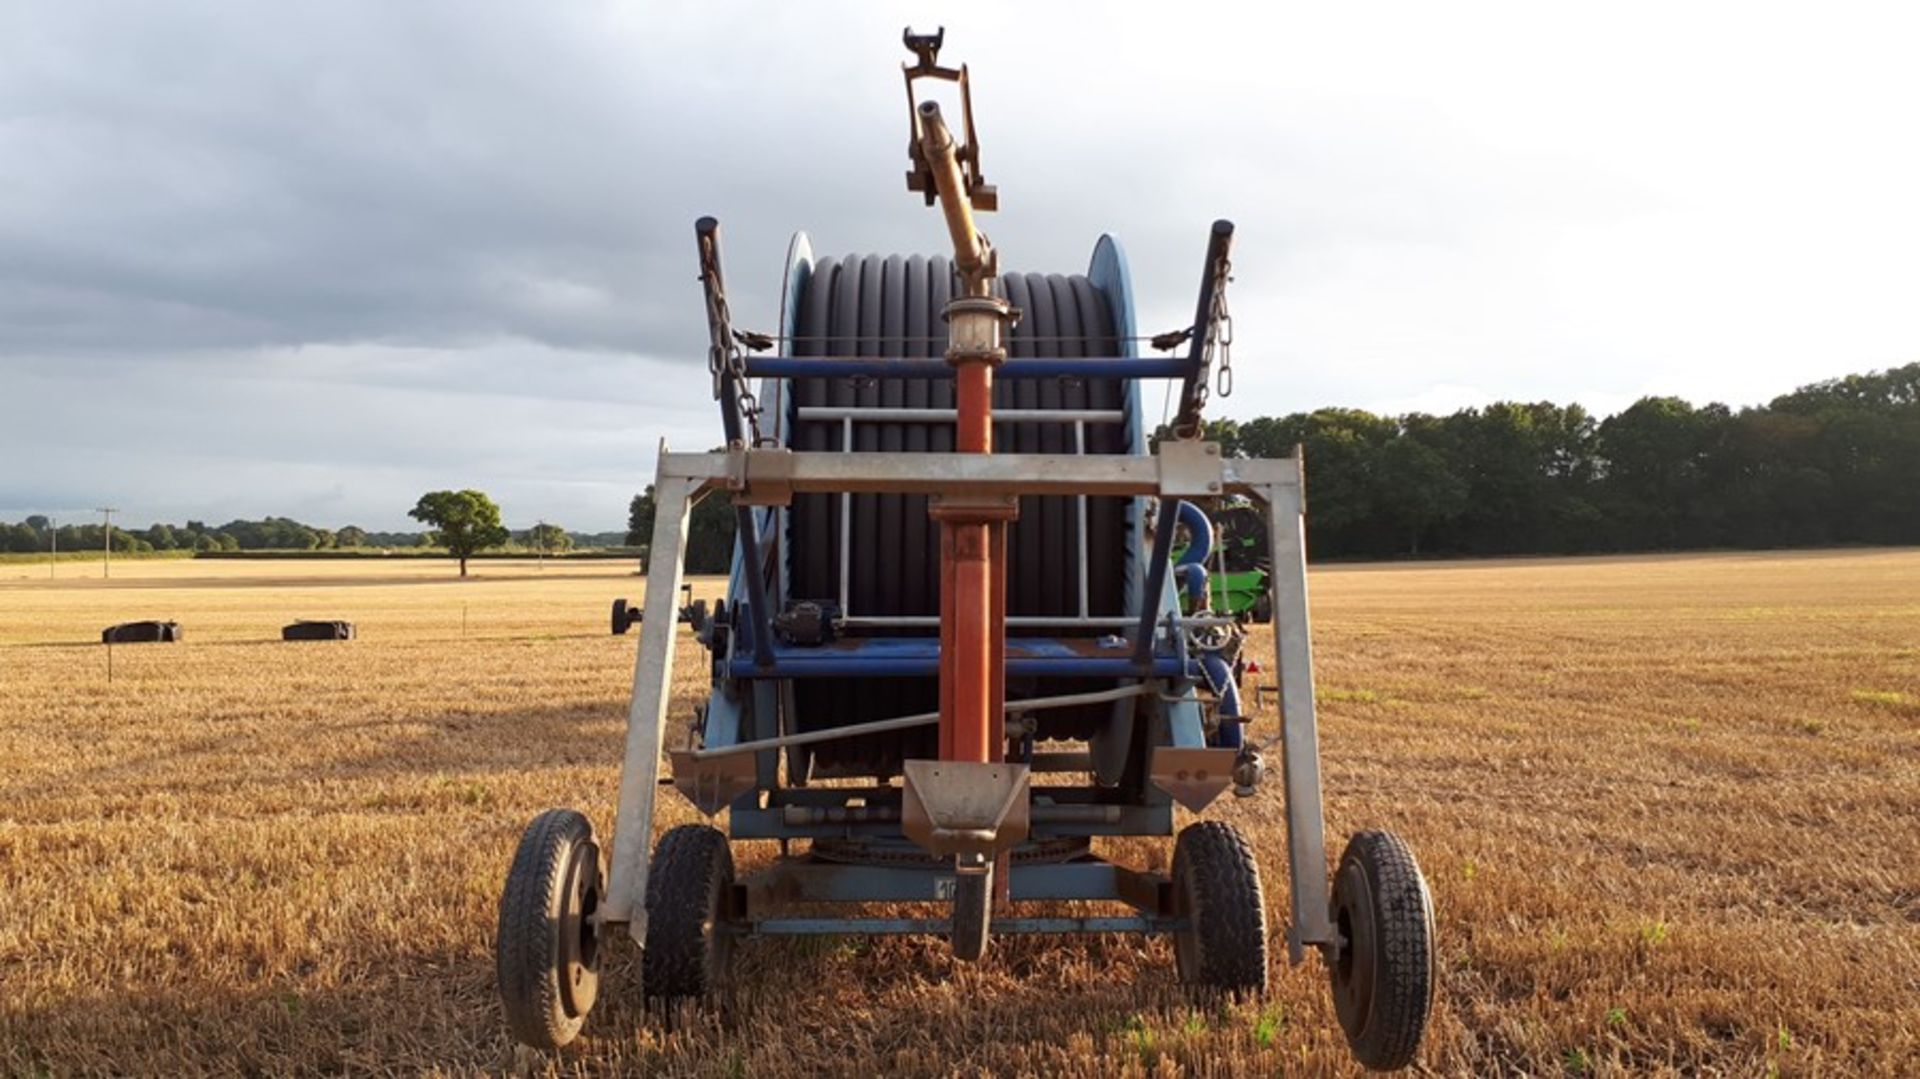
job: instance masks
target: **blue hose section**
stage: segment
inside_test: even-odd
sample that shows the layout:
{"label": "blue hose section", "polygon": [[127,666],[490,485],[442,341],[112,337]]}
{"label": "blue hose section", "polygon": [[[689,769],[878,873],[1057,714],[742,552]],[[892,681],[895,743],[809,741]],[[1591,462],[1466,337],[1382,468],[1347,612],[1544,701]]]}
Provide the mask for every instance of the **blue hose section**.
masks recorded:
{"label": "blue hose section", "polygon": [[1208,681],[1218,700],[1217,714],[1220,720],[1214,742],[1219,747],[1240,748],[1242,744],[1242,730],[1239,692],[1226,659],[1216,651],[1200,654],[1200,662]]}
{"label": "blue hose section", "polygon": [[[1185,589],[1190,609],[1197,611],[1210,608],[1209,575],[1204,563],[1210,555],[1214,541],[1214,529],[1208,516],[1195,503],[1180,501],[1177,507],[1177,521],[1188,529],[1189,541],[1174,568],[1176,578]],[[1212,740],[1216,747],[1241,748],[1242,740],[1240,698],[1231,667],[1222,653],[1216,651],[1200,653],[1199,661],[1206,678],[1218,701],[1217,714],[1221,721]]]}
{"label": "blue hose section", "polygon": [[1209,607],[1208,574],[1203,562],[1210,556],[1214,540],[1214,531],[1210,519],[1196,504],[1183,500],[1177,504],[1177,521],[1187,527],[1190,541],[1176,564],[1177,577],[1185,587],[1190,606],[1196,611]]}
{"label": "blue hose section", "polygon": [[1213,740],[1213,748],[1241,749],[1243,745],[1243,731],[1241,722],[1223,720],[1217,728]]}
{"label": "blue hose section", "polygon": [[1207,570],[1203,565],[1196,563],[1183,563],[1173,568],[1177,581],[1185,592],[1190,610],[1198,611],[1208,607],[1208,589],[1209,575]]}

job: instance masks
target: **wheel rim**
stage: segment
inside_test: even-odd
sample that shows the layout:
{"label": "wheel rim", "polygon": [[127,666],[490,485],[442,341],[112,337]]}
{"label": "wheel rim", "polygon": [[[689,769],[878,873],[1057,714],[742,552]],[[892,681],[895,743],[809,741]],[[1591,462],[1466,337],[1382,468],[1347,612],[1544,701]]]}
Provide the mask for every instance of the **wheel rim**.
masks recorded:
{"label": "wheel rim", "polygon": [[598,976],[598,941],[594,919],[601,896],[601,878],[597,844],[587,843],[573,850],[557,924],[557,971],[561,1000],[570,1017],[584,1016],[591,1008],[597,996]]}
{"label": "wheel rim", "polygon": [[984,956],[990,934],[993,900],[993,864],[989,862],[984,872],[962,872],[957,874],[952,910],[953,926],[951,937],[955,957],[967,961],[977,961]]}
{"label": "wheel rim", "polygon": [[731,875],[723,875],[709,900],[707,915],[702,927],[703,936],[706,942],[709,972],[708,987],[721,987],[727,983],[732,945],[732,936],[727,925],[728,907],[726,899],[732,883]]}
{"label": "wheel rim", "polygon": [[1342,944],[1331,966],[1331,980],[1336,1011],[1343,1027],[1350,1033],[1356,1033],[1365,1028],[1374,992],[1376,938],[1371,890],[1365,874],[1358,866],[1348,866],[1335,882],[1334,918]]}
{"label": "wheel rim", "polygon": [[1185,922],[1184,928],[1177,929],[1173,934],[1177,973],[1183,982],[1197,982],[1200,977],[1200,950],[1195,919],[1195,904],[1191,895],[1192,881],[1189,874],[1178,873],[1174,893],[1175,917]]}

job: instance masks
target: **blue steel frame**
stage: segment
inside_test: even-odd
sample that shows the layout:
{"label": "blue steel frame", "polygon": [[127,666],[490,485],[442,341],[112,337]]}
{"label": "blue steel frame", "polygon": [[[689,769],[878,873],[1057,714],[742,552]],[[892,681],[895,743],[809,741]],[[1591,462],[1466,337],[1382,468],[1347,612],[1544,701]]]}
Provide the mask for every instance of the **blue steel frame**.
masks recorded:
{"label": "blue steel frame", "polygon": [[[800,378],[925,379],[953,378],[954,368],[943,359],[909,358],[821,358],[778,356],[748,357],[746,367],[749,377],[789,379]],[[1194,361],[1184,358],[1091,357],[1070,359],[1032,358],[1010,358],[994,369],[994,379],[1092,378],[1097,379],[1186,379],[1194,369]]]}
{"label": "blue steel frame", "polygon": [[[939,639],[930,637],[891,637],[843,638],[818,646],[803,647],[774,642],[771,664],[763,666],[755,659],[750,622],[742,618],[726,668],[729,675],[738,679],[821,677],[930,677],[938,673]],[[1153,678],[1195,681],[1204,677],[1196,662],[1187,655],[1186,636],[1176,618],[1174,641],[1157,649],[1146,672],[1136,666],[1130,642],[1120,639],[1102,655],[1087,652],[1102,647],[1083,638],[1010,637],[1007,642],[1006,670],[1009,677],[1136,678],[1144,673]]]}
{"label": "blue steel frame", "polygon": [[[738,609],[747,596],[765,595],[777,610],[790,598],[782,542],[789,524],[785,509],[754,508],[753,532],[774,542],[753,557],[738,543],[728,589],[736,614],[729,654],[719,661],[702,731],[707,749],[778,736],[787,680],[814,677],[932,677],[938,672],[938,640],[930,637],[862,637],[808,648],[755,640],[766,616]],[[1141,625],[1169,628],[1128,639],[1009,637],[1008,676],[1085,677],[1097,685],[1158,683],[1158,693],[1117,703],[1107,737],[1126,752],[1133,722],[1152,722],[1147,744],[1193,749],[1207,744],[1196,687],[1205,678],[1189,652],[1174,582],[1144,569],[1146,498],[1134,498],[1126,515],[1130,537],[1124,610],[1139,612]],[[788,917],[779,912],[788,903],[940,902],[952,898],[952,867],[825,864],[786,857],[736,883],[739,918],[727,928],[746,935],[946,934],[952,924],[941,918]],[[1124,916],[995,918],[992,933],[1167,933],[1184,927],[1172,916],[1168,879],[1083,854],[1064,862],[1011,865],[1008,897],[1011,902],[1084,901],[1125,903],[1134,913]],[[729,804],[729,839],[786,841],[825,838],[898,839],[898,788],[793,788],[780,785],[777,749],[756,753],[756,787]],[[998,378],[1127,378],[1124,403],[1130,453],[1148,452],[1137,380],[1151,378],[1191,379],[1199,356],[1144,360],[1136,355],[1130,277],[1123,252],[1113,237],[1101,237],[1088,276],[1108,297],[1125,356],[1069,360],[1010,358],[995,372]],[[1110,806],[1105,817],[1032,822],[1033,839],[1104,836],[1172,836],[1174,829],[1173,800],[1148,784],[1137,800],[1115,800],[1121,792],[1090,786],[1034,785],[1031,796],[1057,804]],[[796,378],[950,378],[945,360],[749,357],[748,374],[759,378],[771,440],[784,443],[793,422],[787,381]],[[795,336],[798,302],[813,268],[811,244],[802,232],[789,247],[782,297],[781,334]],[[880,819],[803,822],[790,820],[783,809],[793,805],[881,807]],[[1141,602],[1150,591],[1159,593],[1155,605]]]}

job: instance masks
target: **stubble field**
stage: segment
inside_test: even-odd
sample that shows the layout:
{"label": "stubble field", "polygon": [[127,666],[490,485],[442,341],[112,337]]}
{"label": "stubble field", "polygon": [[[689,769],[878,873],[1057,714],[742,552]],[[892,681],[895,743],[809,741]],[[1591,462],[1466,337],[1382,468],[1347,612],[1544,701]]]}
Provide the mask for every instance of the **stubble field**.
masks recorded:
{"label": "stubble field", "polygon": [[[742,989],[720,1007],[659,1017],[639,1006],[633,949],[619,948],[583,1041],[553,1061],[510,1046],[492,992],[492,938],[498,890],[520,828],[541,807],[574,804],[609,828],[635,638],[606,635],[607,602],[643,593],[625,563],[482,563],[461,583],[445,562],[151,562],[99,567],[0,564],[0,1072],[26,1074],[619,1072],[704,1075],[1025,1073],[1230,1075],[1350,1071],[1317,959],[1290,970],[1279,948],[1266,1001],[1196,1009],[1171,991],[1171,948],[1159,940],[998,941],[988,964],[956,968],[937,941],[750,941],[736,959]],[[1392,826],[1415,845],[1435,894],[1442,975],[1422,1067],[1440,1074],[1914,1074],[1920,1071],[1920,551],[1866,551],[1326,568],[1312,575],[1330,849],[1358,827]],[[1280,933],[1287,899],[1279,791],[1215,807],[1261,847],[1272,931]],[[113,648],[111,682],[100,627],[144,616],[180,619],[184,643]],[[360,640],[282,644],[277,627],[296,616],[355,619]],[[698,657],[682,648],[675,722],[688,718],[702,683]],[[659,829],[696,819],[689,806],[667,795]],[[1138,862],[1164,857],[1164,843],[1132,840],[1120,849]]]}

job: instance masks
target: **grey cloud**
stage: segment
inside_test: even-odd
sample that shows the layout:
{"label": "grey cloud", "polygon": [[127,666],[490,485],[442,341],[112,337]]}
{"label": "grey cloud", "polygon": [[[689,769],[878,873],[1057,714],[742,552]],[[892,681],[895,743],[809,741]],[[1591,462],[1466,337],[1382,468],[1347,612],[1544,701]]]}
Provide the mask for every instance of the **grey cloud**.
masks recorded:
{"label": "grey cloud", "polygon": [[[0,517],[111,499],[155,516],[313,512],[322,522],[396,526],[422,485],[477,484],[497,493],[511,516],[611,528],[648,475],[657,438],[702,448],[716,440],[690,226],[704,212],[723,219],[736,320],[771,329],[787,234],[808,228],[820,253],[938,248],[938,221],[903,189],[905,122],[896,40],[903,14],[891,6],[439,3],[77,4],[27,0],[0,8]],[[986,166],[1005,208],[986,222],[1012,268],[1077,270],[1102,231],[1118,231],[1131,254],[1143,331],[1187,321],[1207,224],[1220,215],[1238,221],[1239,393],[1223,410],[1243,415],[1411,397],[1440,384],[1535,396],[1615,395],[1656,387],[1674,365],[1658,337],[1607,305],[1608,272],[1658,273],[1666,258],[1591,271],[1592,302],[1553,287],[1595,236],[1668,235],[1648,223],[1721,198],[1713,176],[1659,186],[1664,158],[1631,160],[1617,135],[1659,123],[1657,93],[1617,118],[1586,88],[1616,64],[1574,40],[1529,44],[1500,37],[1505,21],[1415,5],[1391,15],[1006,4],[950,15],[949,56],[972,63]],[[1635,84],[1687,92],[1692,65],[1635,72]],[[1836,373],[1776,356],[1768,378]],[[1901,327],[1880,328],[1873,347],[1911,344]],[[1898,169],[1858,169],[1898,191]]]}

